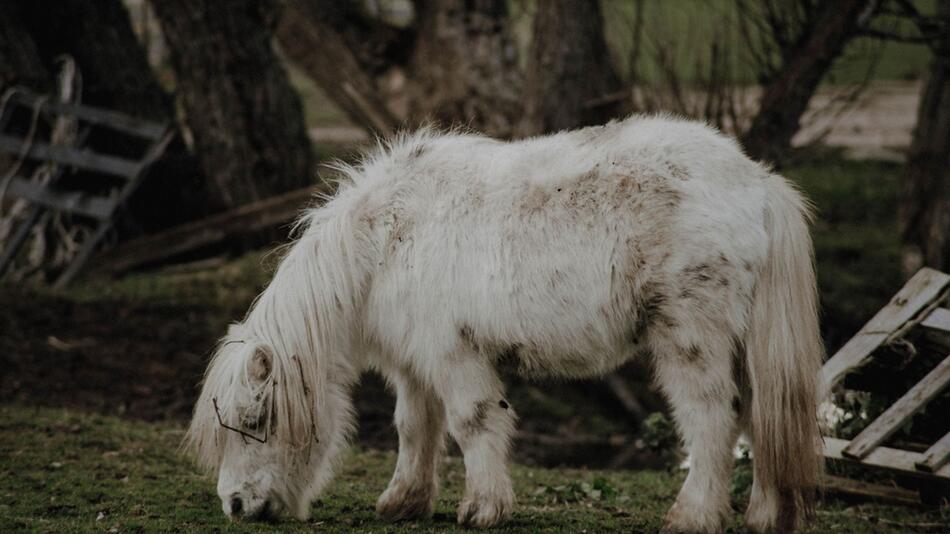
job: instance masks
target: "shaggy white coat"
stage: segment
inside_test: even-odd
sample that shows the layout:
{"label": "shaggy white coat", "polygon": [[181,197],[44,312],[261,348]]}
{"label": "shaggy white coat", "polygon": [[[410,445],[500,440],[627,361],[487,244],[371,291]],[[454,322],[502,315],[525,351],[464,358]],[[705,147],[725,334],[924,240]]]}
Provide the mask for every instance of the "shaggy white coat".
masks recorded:
{"label": "shaggy white coat", "polygon": [[[301,218],[299,235],[243,323],[233,326],[211,362],[186,442],[206,466],[219,471],[218,490],[225,514],[255,516],[283,513],[306,517],[312,500],[329,480],[335,458],[353,429],[350,389],[364,370],[379,369],[397,393],[398,462],[392,481],[376,505],[380,516],[396,519],[430,515],[437,490],[437,467],[446,432],[457,441],[465,457],[466,491],[457,513],[460,524],[493,526],[511,515],[515,499],[506,465],[516,419],[495,368],[500,359],[512,359],[527,376],[589,377],[601,375],[636,357],[650,359],[692,459],[690,472],[666,520],[672,531],[719,531],[729,510],[729,476],[736,437],[745,430],[753,442],[756,479],[746,521],[756,530],[793,527],[817,481],[816,382],[821,361],[807,207],[785,180],[744,156],[734,141],[701,124],[659,117],[633,117],[621,122],[507,144],[475,135],[426,131],[401,137],[367,157],[360,166],[340,168],[345,177],[336,196]],[[266,443],[242,435],[269,436]]]}

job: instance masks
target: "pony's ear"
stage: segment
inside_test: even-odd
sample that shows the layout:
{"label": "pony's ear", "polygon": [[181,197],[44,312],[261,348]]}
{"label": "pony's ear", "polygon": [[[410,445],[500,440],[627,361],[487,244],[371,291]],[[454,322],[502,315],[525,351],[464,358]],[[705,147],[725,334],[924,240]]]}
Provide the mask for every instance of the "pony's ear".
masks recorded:
{"label": "pony's ear", "polygon": [[250,379],[255,382],[263,382],[270,375],[272,368],[271,356],[265,351],[257,347],[251,357],[248,367],[248,374]]}
{"label": "pony's ear", "polygon": [[242,323],[231,323],[228,327],[227,337],[234,339],[240,339],[243,333],[244,329]]}

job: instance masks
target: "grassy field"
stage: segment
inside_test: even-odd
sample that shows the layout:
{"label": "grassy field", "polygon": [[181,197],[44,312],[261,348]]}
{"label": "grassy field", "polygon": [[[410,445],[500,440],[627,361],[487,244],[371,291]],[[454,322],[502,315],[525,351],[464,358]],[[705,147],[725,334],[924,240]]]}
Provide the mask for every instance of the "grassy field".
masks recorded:
{"label": "grassy field", "polygon": [[[224,519],[211,477],[199,473],[176,451],[183,429],[174,425],[133,422],[97,415],[85,415],[61,410],[0,405],[0,524],[5,532],[83,532],[188,531],[269,532],[273,531],[378,532],[456,532],[454,508],[459,498],[464,475],[459,457],[447,457],[442,468],[443,488],[432,520],[393,524],[376,521],[373,511],[375,500],[387,482],[395,461],[394,453],[354,450],[348,453],[341,473],[315,507],[308,523],[286,520],[276,524],[233,524]],[[512,467],[519,505],[511,522],[496,531],[543,532],[656,532],[683,479],[683,472],[555,470]],[[919,510],[876,504],[850,505],[826,498],[808,532],[900,532],[946,524],[948,510]],[[733,505],[741,510],[747,500],[746,492],[736,492]],[[736,515],[730,530],[739,531],[741,516]],[[748,476],[747,470],[739,470],[736,481]]]}

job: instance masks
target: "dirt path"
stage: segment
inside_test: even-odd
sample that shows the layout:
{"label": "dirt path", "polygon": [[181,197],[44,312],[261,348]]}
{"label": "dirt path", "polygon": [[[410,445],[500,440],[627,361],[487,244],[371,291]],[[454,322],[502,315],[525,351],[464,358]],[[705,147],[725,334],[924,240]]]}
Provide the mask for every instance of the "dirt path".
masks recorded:
{"label": "dirt path", "polygon": [[804,125],[792,141],[795,146],[807,145],[824,136],[823,143],[829,146],[844,148],[846,156],[856,159],[879,159],[903,161],[904,153],[909,146],[915,124],[921,86],[919,82],[877,82],[867,89],[855,104],[841,114],[829,112],[829,104],[838,93],[825,91],[815,97],[804,120]]}

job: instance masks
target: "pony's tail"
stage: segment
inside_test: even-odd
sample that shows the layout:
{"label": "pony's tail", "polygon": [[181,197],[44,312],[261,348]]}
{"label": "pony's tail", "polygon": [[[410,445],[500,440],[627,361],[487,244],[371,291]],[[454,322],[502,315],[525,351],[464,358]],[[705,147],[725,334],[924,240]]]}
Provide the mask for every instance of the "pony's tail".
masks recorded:
{"label": "pony's tail", "polygon": [[755,477],[765,491],[777,491],[778,503],[778,531],[792,531],[803,516],[810,516],[823,467],[817,448],[820,440],[817,418],[818,388],[823,349],[819,334],[816,286],[812,246],[808,226],[812,210],[805,199],[781,176],[771,175],[766,178],[765,225],[769,243],[767,260],[757,279],[750,327],[746,341],[749,376],[752,391],[751,420]]}

